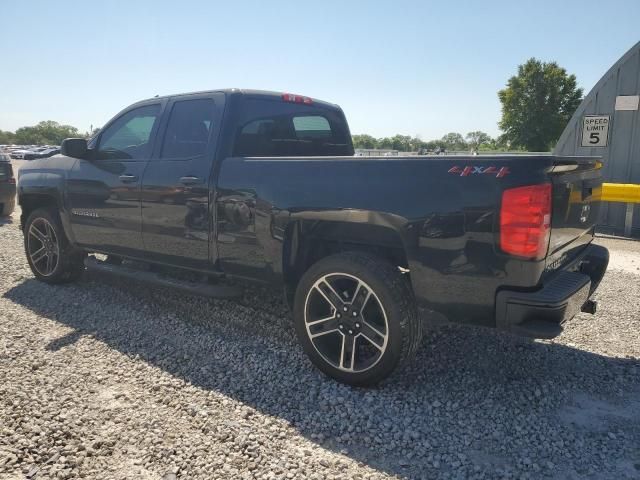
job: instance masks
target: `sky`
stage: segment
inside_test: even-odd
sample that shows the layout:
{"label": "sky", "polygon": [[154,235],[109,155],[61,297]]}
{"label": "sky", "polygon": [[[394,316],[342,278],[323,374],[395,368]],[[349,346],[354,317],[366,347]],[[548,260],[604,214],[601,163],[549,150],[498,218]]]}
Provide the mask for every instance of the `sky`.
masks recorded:
{"label": "sky", "polygon": [[11,130],[43,120],[53,120],[78,127],[82,132],[102,125],[127,105],[152,96],[231,87],[263,89],[301,94],[339,104],[345,112],[353,134],[366,133],[379,137],[397,134],[416,135],[427,141],[451,132],[484,131],[492,135],[499,134],[500,104],[496,93],[529,57],[558,62],[577,78],[586,95],[605,72],[640,39],[640,0],[470,1],[294,1],[132,0],[72,1],[0,0],[0,130]]}

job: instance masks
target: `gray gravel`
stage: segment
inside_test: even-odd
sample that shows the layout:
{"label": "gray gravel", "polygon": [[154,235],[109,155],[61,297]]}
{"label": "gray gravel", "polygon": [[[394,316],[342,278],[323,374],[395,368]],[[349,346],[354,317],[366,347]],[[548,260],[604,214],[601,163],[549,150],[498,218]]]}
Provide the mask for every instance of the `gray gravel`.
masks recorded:
{"label": "gray gravel", "polygon": [[[431,327],[413,367],[378,390],[360,390],[336,384],[314,370],[299,348],[279,296],[251,287],[241,301],[214,301],[87,275],[81,283],[68,286],[48,286],[33,280],[22,251],[22,239],[14,213],[14,222],[0,225],[0,479],[36,478],[145,479],[228,479],[521,478],[640,478],[640,271],[625,267],[609,271],[597,295],[601,308],[596,316],[579,315],[560,338],[550,342],[530,341],[484,329],[453,326]],[[615,259],[618,248],[640,267],[640,243],[606,239]]]}

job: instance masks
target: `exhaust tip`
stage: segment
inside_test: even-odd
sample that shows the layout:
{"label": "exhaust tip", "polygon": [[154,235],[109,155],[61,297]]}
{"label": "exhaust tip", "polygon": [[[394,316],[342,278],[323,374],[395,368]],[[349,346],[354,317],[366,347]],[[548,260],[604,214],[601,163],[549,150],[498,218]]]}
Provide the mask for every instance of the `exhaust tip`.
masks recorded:
{"label": "exhaust tip", "polygon": [[582,312],[591,314],[595,314],[597,309],[597,301],[589,300],[587,300],[583,305],[581,308]]}

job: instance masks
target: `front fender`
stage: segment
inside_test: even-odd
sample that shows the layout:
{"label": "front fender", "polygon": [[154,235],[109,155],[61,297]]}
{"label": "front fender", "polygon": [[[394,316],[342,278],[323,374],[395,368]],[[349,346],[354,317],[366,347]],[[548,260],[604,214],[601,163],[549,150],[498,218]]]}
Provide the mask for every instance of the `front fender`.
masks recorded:
{"label": "front fender", "polygon": [[34,208],[47,207],[55,207],[59,213],[66,235],[73,242],[70,225],[70,216],[65,199],[66,181],[68,173],[77,160],[69,157],[57,156],[34,161],[20,169],[18,175],[18,202],[23,210],[23,215]]}

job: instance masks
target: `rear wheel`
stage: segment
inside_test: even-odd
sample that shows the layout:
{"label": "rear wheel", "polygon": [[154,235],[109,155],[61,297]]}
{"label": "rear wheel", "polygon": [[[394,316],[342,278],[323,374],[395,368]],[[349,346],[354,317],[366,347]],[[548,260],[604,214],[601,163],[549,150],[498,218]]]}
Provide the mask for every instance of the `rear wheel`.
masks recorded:
{"label": "rear wheel", "polygon": [[384,379],[414,356],[422,337],[422,327],[415,308],[414,299],[409,284],[397,268],[384,260],[359,252],[348,252],[327,257],[315,264],[303,276],[295,293],[294,318],[297,335],[305,351],[311,360],[321,371],[340,382],[360,386],[374,385]]}
{"label": "rear wheel", "polygon": [[29,216],[25,225],[24,234],[25,251],[29,265],[36,278],[42,281],[53,284],[73,281],[81,276],[84,270],[84,253],[73,248],[66,237],[57,212],[49,209],[38,209]]}

